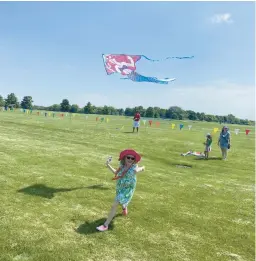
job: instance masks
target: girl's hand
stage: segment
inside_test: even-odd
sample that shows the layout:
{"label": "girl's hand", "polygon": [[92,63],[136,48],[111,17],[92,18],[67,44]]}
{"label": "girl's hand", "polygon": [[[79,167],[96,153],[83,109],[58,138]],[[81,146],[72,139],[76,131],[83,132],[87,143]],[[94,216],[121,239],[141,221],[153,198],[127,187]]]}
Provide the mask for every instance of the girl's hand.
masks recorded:
{"label": "girl's hand", "polygon": [[107,165],[105,166],[109,166],[109,164],[112,160],[112,156],[109,156],[105,164]]}

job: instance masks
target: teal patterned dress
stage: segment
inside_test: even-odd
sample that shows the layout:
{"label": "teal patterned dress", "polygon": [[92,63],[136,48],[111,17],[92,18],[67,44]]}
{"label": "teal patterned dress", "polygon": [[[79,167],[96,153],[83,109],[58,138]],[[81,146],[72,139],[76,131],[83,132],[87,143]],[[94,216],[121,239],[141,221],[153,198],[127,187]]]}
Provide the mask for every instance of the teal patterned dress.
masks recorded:
{"label": "teal patterned dress", "polygon": [[[137,179],[135,170],[137,166],[138,165],[133,165],[127,172],[124,176],[124,177],[117,180],[116,187],[116,201],[117,201],[124,206],[122,207],[127,207],[133,196],[136,186]],[[121,176],[124,168],[124,166],[120,165],[121,169],[118,174],[118,176]]]}

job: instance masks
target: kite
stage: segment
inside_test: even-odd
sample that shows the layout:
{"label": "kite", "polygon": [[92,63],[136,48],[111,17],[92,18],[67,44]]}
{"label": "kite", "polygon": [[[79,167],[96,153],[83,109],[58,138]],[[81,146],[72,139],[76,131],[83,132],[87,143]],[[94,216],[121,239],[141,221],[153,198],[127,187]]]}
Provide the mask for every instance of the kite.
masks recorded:
{"label": "kite", "polygon": [[[149,82],[161,84],[167,84],[177,79],[173,78],[167,78],[159,79],[155,77],[144,76],[136,72],[136,63],[142,58],[155,62],[161,60],[154,60],[147,57],[143,55],[137,55],[117,54],[104,54],[102,55],[105,68],[107,74],[110,75],[114,73],[118,73],[127,78],[122,78],[120,79],[127,80],[131,80],[135,82]],[[191,56],[187,57],[168,57],[163,60],[172,59],[190,59],[194,57],[195,56]]]}

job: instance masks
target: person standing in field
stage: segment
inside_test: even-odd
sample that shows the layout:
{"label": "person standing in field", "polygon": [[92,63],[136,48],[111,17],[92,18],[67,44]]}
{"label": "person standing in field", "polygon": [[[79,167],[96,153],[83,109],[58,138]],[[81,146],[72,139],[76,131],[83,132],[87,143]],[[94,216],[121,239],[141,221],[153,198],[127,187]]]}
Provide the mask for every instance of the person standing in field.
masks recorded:
{"label": "person standing in field", "polygon": [[139,112],[137,110],[136,112],[133,119],[134,120],[133,125],[133,133],[135,131],[135,127],[137,129],[137,133],[138,133],[140,125],[140,118],[141,116]]}
{"label": "person standing in field", "polygon": [[102,232],[108,230],[108,227],[115,215],[118,205],[122,205],[123,214],[125,217],[128,213],[128,206],[133,196],[136,187],[137,179],[137,173],[145,170],[144,166],[140,167],[136,164],[141,160],[141,156],[135,151],[130,149],[126,149],[120,153],[119,159],[120,165],[117,170],[112,167],[109,163],[109,161],[106,162],[106,165],[111,171],[116,176],[112,180],[116,180],[116,196],[113,204],[107,219],[106,220],[103,225],[97,227],[96,229]]}
{"label": "person standing in field", "polygon": [[209,155],[209,153],[211,150],[212,138],[209,132],[206,137],[206,141],[204,142],[205,148],[204,155],[205,153],[205,159],[208,159]]}
{"label": "person standing in field", "polygon": [[228,149],[230,149],[231,145],[231,135],[229,131],[228,132],[228,127],[226,126],[225,125],[222,129],[221,133],[220,134],[218,142],[218,146],[221,148],[222,154],[222,159],[225,160],[227,159]]}

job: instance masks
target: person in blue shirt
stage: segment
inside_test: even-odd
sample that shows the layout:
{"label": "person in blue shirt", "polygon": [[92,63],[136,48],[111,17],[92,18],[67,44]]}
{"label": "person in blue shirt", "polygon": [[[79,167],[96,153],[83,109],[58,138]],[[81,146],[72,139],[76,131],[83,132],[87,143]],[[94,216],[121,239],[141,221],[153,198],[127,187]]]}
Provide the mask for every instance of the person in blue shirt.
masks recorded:
{"label": "person in blue shirt", "polygon": [[231,136],[227,126],[224,126],[222,129],[221,133],[220,134],[218,142],[218,146],[221,148],[222,154],[222,159],[225,160],[227,159],[228,149],[230,149],[231,144],[231,140],[230,138]]}

